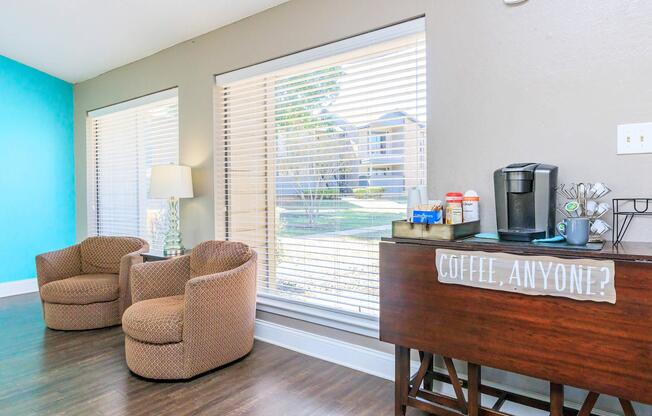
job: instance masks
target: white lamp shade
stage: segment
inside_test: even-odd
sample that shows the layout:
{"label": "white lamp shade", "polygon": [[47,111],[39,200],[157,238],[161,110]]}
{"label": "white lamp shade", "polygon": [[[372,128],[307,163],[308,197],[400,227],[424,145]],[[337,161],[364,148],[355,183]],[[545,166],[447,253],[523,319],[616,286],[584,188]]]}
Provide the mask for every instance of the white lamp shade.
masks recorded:
{"label": "white lamp shade", "polygon": [[149,197],[165,199],[173,197],[178,198],[193,198],[193,193],[191,171],[191,167],[169,164],[167,165],[157,165],[152,167],[151,172],[151,179]]}

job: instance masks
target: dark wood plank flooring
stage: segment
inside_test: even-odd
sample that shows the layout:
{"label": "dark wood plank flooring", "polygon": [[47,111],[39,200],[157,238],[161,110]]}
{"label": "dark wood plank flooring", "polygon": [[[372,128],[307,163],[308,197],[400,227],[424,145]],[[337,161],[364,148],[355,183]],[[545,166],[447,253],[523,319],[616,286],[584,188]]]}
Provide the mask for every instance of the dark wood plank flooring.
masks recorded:
{"label": "dark wood plank flooring", "polygon": [[[42,321],[40,301],[35,293],[0,299],[0,415],[284,415],[393,415],[393,384],[385,380],[269,344],[256,342],[253,352],[241,361],[188,382],[159,383],[141,379],[128,372],[124,358],[123,336],[120,327],[80,332],[65,332],[46,329]],[[415,416],[425,414],[411,409],[408,415]]]}

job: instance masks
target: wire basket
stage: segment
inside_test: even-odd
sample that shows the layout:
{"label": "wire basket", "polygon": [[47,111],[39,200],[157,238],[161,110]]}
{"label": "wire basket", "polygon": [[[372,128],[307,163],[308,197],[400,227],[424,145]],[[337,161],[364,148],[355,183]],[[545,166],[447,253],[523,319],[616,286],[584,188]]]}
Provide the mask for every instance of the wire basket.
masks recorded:
{"label": "wire basket", "polygon": [[619,244],[623,239],[631,224],[634,217],[652,216],[652,198],[614,198],[612,201],[613,217],[612,241],[614,245]]}

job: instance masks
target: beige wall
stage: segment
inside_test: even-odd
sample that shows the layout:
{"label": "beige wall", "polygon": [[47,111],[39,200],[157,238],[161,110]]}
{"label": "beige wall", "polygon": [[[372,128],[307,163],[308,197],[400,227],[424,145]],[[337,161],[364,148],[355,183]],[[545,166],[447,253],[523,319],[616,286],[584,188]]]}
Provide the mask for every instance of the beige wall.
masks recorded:
{"label": "beige wall", "polygon": [[[500,0],[434,1],[438,6],[428,20],[430,104],[428,126],[430,165],[429,186],[439,194],[451,189],[476,189],[481,197],[481,221],[485,229],[495,228],[491,171],[512,162],[540,161],[560,166],[560,182],[604,180],[614,191],[609,197],[652,196],[652,154],[616,156],[616,126],[623,123],[652,122],[652,1],[532,0],[517,7],[505,7]],[[652,241],[652,222],[644,218],[634,223],[628,239]]]}
{"label": "beige wall", "polygon": [[[615,128],[618,123],[652,121],[652,89],[649,75],[652,71],[652,1],[533,0],[516,7],[507,7],[499,0],[329,0],[295,0],[76,85],[75,90],[75,126],[78,238],[86,236],[85,113],[89,110],[173,86],[179,86],[181,149],[181,162],[193,166],[196,198],[182,202],[182,221],[187,245],[213,237],[212,96],[213,74],[225,72],[423,14],[427,14],[429,97],[429,185],[432,196],[440,196],[449,190],[475,188],[481,196],[483,229],[494,229],[494,219],[491,171],[515,161],[540,161],[560,166],[560,181],[605,180],[615,191],[612,196],[652,195],[652,154],[621,156],[615,155]],[[652,221],[636,222],[629,239],[652,241]]]}
{"label": "beige wall", "polygon": [[[181,162],[193,167],[196,198],[182,202],[182,224],[188,247],[214,236],[212,142],[213,138],[212,103],[213,75],[349,36],[423,14],[427,16],[429,114],[428,125],[430,193],[441,197],[446,191],[473,188],[481,194],[483,229],[495,229],[491,176],[492,171],[511,162],[538,161],[559,165],[561,181],[602,180],[610,185],[618,196],[652,196],[652,155],[616,156],[615,130],[618,123],[652,121],[652,2],[645,0],[532,0],[515,8],[506,6],[499,0],[294,0],[75,86],[75,137],[77,192],[78,238],[86,236],[85,114],[89,110],[170,87],[179,86]],[[379,349],[390,350],[375,340],[263,313],[259,317]],[[652,221],[640,220],[629,238],[652,241]],[[496,375],[510,381],[513,376]]]}

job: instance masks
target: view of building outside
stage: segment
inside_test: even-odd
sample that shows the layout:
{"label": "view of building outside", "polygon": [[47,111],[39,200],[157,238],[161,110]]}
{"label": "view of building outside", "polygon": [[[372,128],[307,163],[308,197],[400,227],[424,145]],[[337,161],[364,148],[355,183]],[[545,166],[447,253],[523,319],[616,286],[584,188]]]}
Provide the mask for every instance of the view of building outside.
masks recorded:
{"label": "view of building outside", "polygon": [[[381,237],[391,235],[391,221],[405,218],[407,187],[425,183],[425,68],[421,68],[423,51],[415,52],[419,59],[401,60],[406,48],[284,78],[275,80],[274,128],[276,145],[274,210],[276,216],[270,274],[267,284],[270,291],[314,304],[370,315],[377,315],[378,293],[378,243]],[[395,55],[396,65],[387,66]]]}

